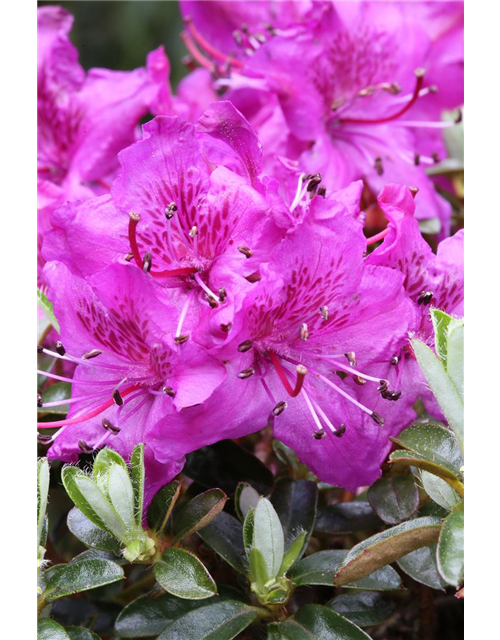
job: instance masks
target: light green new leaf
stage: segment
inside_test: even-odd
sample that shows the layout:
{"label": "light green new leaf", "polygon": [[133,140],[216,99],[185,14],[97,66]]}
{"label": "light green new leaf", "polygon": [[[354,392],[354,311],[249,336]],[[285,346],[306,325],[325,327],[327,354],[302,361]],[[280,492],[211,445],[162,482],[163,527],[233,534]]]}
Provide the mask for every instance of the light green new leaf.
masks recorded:
{"label": "light green new leaf", "polygon": [[252,547],[261,553],[266,568],[267,576],[267,580],[274,579],[278,574],[283,560],[284,550],[284,536],[282,526],[278,516],[270,501],[262,497],[258,502],[254,514]]}
{"label": "light green new leaf", "polygon": [[457,505],[444,521],[438,543],[437,556],[437,563],[438,569],[443,579],[449,584],[458,587],[463,582],[464,572],[464,504]]}
{"label": "light green new leaf", "polygon": [[132,453],[130,461],[134,499],[134,508],[136,523],[138,527],[142,526],[143,501],[144,495],[145,472],[144,457],[144,444],[141,443],[135,446]]}
{"label": "light green new leaf", "polygon": [[50,477],[49,464],[46,458],[42,458],[38,460],[37,469],[37,544],[43,546],[42,541],[42,536],[45,526],[45,519],[48,497]]}
{"label": "light green new leaf", "polygon": [[43,312],[54,329],[60,334],[60,327],[58,322],[54,314],[52,302],[50,302],[45,294],[39,289],[37,289],[37,302],[39,307]]}

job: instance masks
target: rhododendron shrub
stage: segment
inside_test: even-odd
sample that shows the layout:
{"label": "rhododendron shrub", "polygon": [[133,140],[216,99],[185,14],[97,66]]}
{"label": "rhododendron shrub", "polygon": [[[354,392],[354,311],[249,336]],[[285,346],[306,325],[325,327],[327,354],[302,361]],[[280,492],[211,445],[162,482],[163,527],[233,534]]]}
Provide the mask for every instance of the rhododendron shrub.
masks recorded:
{"label": "rhododendron shrub", "polygon": [[[303,637],[352,638],[380,637],[377,623],[400,637],[402,614],[386,592],[417,589],[446,589],[456,611],[463,593],[463,232],[456,181],[450,179],[444,133],[462,119],[463,9],[461,3],[211,2],[181,2],[188,72],[176,89],[170,85],[170,64],[161,42],[152,42],[145,66],[132,71],[84,70],[69,36],[74,17],[52,4],[38,9],[39,366],[38,371],[38,637],[142,637],[203,639]],[[88,610],[74,594],[101,586]],[[60,512],[48,510],[50,474]],[[66,518],[69,534],[52,527],[52,518]],[[435,619],[416,621],[429,638]],[[52,567],[51,543],[64,550]],[[77,540],[88,548],[77,556]]]}

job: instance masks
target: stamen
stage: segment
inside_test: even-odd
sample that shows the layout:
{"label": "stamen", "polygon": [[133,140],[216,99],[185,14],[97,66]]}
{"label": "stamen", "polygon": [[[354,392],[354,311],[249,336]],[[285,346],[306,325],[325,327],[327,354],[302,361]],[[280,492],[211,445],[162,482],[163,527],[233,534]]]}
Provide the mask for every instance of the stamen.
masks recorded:
{"label": "stamen", "polygon": [[124,405],[124,401],[118,389],[115,389],[112,394],[112,397],[115,404],[120,407]]}
{"label": "stamen", "polygon": [[40,393],[38,393],[37,396],[37,407],[39,408],[43,407],[42,397]]}
{"label": "stamen", "polygon": [[186,343],[189,338],[189,335],[185,334],[174,337],[174,340],[177,345],[180,345]]}
{"label": "stamen", "polygon": [[226,288],[220,287],[218,291],[219,296],[219,300],[221,303],[224,302],[227,296],[227,291],[224,289]]}
{"label": "stamen", "polygon": [[300,326],[299,330],[300,338],[302,341],[307,341],[309,337],[309,332],[308,327],[306,323],[302,323]]}
{"label": "stamen", "polygon": [[79,440],[78,445],[80,449],[83,453],[89,454],[93,452],[94,448],[89,445],[83,440]]}
{"label": "stamen", "polygon": [[326,197],[326,187],[323,185],[319,187],[317,191],[318,196],[320,196],[324,198]]}
{"label": "stamen", "polygon": [[273,415],[277,417],[278,416],[287,408],[287,403],[284,401],[279,401],[275,406],[272,411]]}
{"label": "stamen", "polygon": [[316,187],[321,183],[322,179],[321,173],[317,173],[312,175],[309,179],[307,183],[307,192],[315,192]]}
{"label": "stamen", "polygon": [[177,213],[178,208],[175,202],[171,202],[166,208],[165,211],[165,215],[167,219],[168,220],[172,219],[175,213],[176,211]]}
{"label": "stamen", "polygon": [[343,422],[337,429],[334,435],[339,438],[346,432],[346,426]]}
{"label": "stamen", "polygon": [[140,220],[140,215],[134,212],[130,212],[129,217],[128,236],[130,245],[134,259],[138,267],[142,269],[142,261],[137,243],[137,225]]}
{"label": "stamen", "polygon": [[109,395],[109,391],[101,391],[101,392],[94,394],[84,396],[74,397],[57,401],[49,402],[38,406],[43,406],[44,408],[49,407],[62,406],[73,403],[92,399],[97,398],[102,398]]}
{"label": "stamen", "polygon": [[66,350],[62,344],[62,342],[58,341],[55,348],[57,353],[62,356],[63,356],[66,354]]}
{"label": "stamen", "polygon": [[344,354],[349,363],[352,367],[356,366],[357,361],[356,360],[355,352],[351,351]]}
{"label": "stamen", "polygon": [[390,228],[388,227],[379,233],[371,237],[366,239],[366,242],[367,246],[368,246],[377,242],[381,240],[387,236],[390,230]]}
{"label": "stamen", "polygon": [[242,353],[249,351],[251,349],[253,345],[253,341],[250,339],[243,342],[238,345],[238,351]]}
{"label": "stamen", "polygon": [[102,424],[103,428],[104,428],[114,435],[116,435],[120,433],[121,429],[112,424],[107,418],[103,418],[102,420]]}
{"label": "stamen", "polygon": [[196,274],[197,272],[196,268],[192,267],[186,267],[170,270],[168,270],[157,272],[150,271],[151,276],[156,278],[167,277],[176,277]]}
{"label": "stamen", "polygon": [[133,258],[134,257],[132,252],[128,252],[130,253],[125,254],[124,259],[125,261],[130,262]]}
{"label": "stamen", "polygon": [[195,273],[195,277],[194,275],[195,280],[200,287],[204,290],[206,294],[216,302],[218,303],[219,301],[219,297],[211,291],[209,287],[204,283],[199,274],[200,273]]}
{"label": "stamen", "polygon": [[357,385],[362,386],[363,386],[366,384],[367,380],[366,380],[360,376],[356,375],[353,376],[353,380]]}
{"label": "stamen", "polygon": [[188,50],[193,59],[201,66],[211,71],[214,65],[211,61],[202,54],[197,48],[189,34],[186,32],[182,32],[180,36],[184,44]]}
{"label": "stamen", "polygon": [[417,304],[426,306],[429,305],[433,297],[433,292],[431,291],[422,291],[417,301]]}
{"label": "stamen", "polygon": [[225,333],[229,333],[232,327],[232,323],[228,323],[226,324],[222,323],[220,326],[221,331],[222,331]]}
{"label": "stamen", "polygon": [[384,171],[384,169],[383,162],[381,157],[377,157],[375,158],[374,167],[376,172],[379,176],[383,175]]}
{"label": "stamen", "polygon": [[272,363],[277,371],[278,375],[286,390],[291,397],[297,397],[302,390],[304,379],[307,373],[306,367],[300,364],[296,367],[297,378],[295,384],[295,388],[292,388],[277,355],[273,351],[269,351],[269,355]]}
{"label": "stamen", "polygon": [[144,273],[148,273],[151,271],[152,263],[152,257],[150,252],[146,252],[143,258],[143,262],[142,267]]}
{"label": "stamen", "polygon": [[250,368],[245,369],[238,373],[237,377],[241,379],[246,379],[252,376],[255,372],[254,368],[250,367]]}
{"label": "stamen", "polygon": [[314,431],[312,435],[316,440],[320,440],[326,437],[326,433],[323,428]]}
{"label": "stamen", "polygon": [[305,389],[303,389],[302,392],[304,398],[307,406],[310,412],[317,427],[318,431],[322,431],[323,429],[322,425],[310,399]]}
{"label": "stamen", "polygon": [[333,434],[336,435],[337,430],[327,416],[318,403],[314,400],[312,400],[313,404],[325,423]]}
{"label": "stamen", "polygon": [[413,94],[411,98],[400,110],[389,116],[382,118],[371,119],[355,118],[342,118],[338,121],[342,123],[359,124],[382,124],[399,118],[410,109],[417,100],[422,86],[425,73],[425,69],[421,68],[415,69],[416,82]]}
{"label": "stamen", "polygon": [[323,320],[328,320],[330,315],[329,311],[328,306],[324,305],[320,307],[320,313]]}
{"label": "stamen", "polygon": [[241,246],[237,248],[238,251],[244,255],[248,259],[252,257],[253,255],[253,251],[247,247],[243,246]]}
{"label": "stamen", "polygon": [[187,17],[183,20],[186,26],[194,40],[210,55],[219,60],[235,67],[242,68],[245,66],[243,63],[226,55],[221,52],[208,42],[196,28],[193,23],[191,17]]}
{"label": "stamen", "polygon": [[194,290],[191,290],[187,296],[182,309],[179,319],[176,331],[176,337],[180,336],[183,324],[189,307],[191,301],[194,294]]}
{"label": "stamen", "polygon": [[174,398],[175,398],[176,393],[172,387],[170,386],[164,386],[162,390],[163,393],[173,399]]}
{"label": "stamen", "polygon": [[92,359],[102,354],[102,351],[95,349],[91,350],[91,351],[84,354],[83,354],[82,358],[83,360],[87,360]]}
{"label": "stamen", "polygon": [[49,445],[52,440],[52,436],[48,435],[42,434],[37,433],[37,441],[44,445]]}
{"label": "stamen", "polygon": [[416,196],[419,191],[419,188],[415,186],[410,186],[408,188],[413,198],[415,199]]}
{"label": "stamen", "polygon": [[397,365],[399,362],[399,357],[397,356],[393,356],[391,359],[391,365]]}

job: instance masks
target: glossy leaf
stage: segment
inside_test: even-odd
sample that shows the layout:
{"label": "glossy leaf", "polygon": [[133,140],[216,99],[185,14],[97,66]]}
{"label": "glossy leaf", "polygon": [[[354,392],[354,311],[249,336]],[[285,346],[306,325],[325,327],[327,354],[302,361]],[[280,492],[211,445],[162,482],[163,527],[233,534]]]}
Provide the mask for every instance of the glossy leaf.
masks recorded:
{"label": "glossy leaf", "polygon": [[271,502],[265,498],[261,498],[257,504],[254,514],[253,537],[253,548],[259,551],[264,561],[267,573],[267,580],[275,578],[278,574],[283,560],[284,550],[284,535],[280,520]]}
{"label": "glossy leaf", "polygon": [[153,564],[153,570],[156,580],[164,590],[175,596],[187,599],[198,600],[210,597],[217,593],[216,584],[201,561],[193,554],[185,549],[175,548],[169,548],[162,555],[162,559]]}
{"label": "glossy leaf", "polygon": [[52,566],[44,572],[45,589],[44,593],[44,597],[47,601],[51,601],[61,597],[95,588],[123,579],[124,575],[123,569],[118,565],[110,560],[98,559],[84,560],[74,561],[68,564],[63,564]]}
{"label": "glossy leaf", "polygon": [[42,618],[37,621],[37,640],[70,640],[70,637],[62,626],[50,618]]}
{"label": "glossy leaf", "polygon": [[361,501],[354,501],[352,502],[340,503],[318,508],[316,521],[314,529],[316,532],[334,534],[345,534],[374,528],[383,524],[373,510],[369,502]]}
{"label": "glossy leaf", "polygon": [[245,481],[249,483],[257,490],[260,495],[264,495],[268,493],[274,482],[274,477],[267,467],[256,457],[238,444],[230,440],[225,440],[197,450],[187,456],[183,473],[207,488],[219,487],[229,495],[234,494],[239,483]]}
{"label": "glossy leaf", "polygon": [[303,546],[297,558],[301,557],[305,551],[315,524],[318,495],[317,483],[306,480],[294,480],[290,478],[282,478],[277,482],[271,497],[271,501],[277,513],[281,523],[286,543],[291,544],[303,532],[307,533],[303,538]]}
{"label": "glossy leaf", "polygon": [[160,531],[164,529],[170,517],[172,511],[179,496],[181,488],[181,481],[174,481],[163,486],[155,495],[148,509],[147,518],[148,524],[151,529],[155,531]]}
{"label": "glossy leaf", "polygon": [[432,500],[445,509],[451,511],[455,506],[461,502],[460,495],[444,480],[426,471],[421,471],[421,479],[424,490]]}
{"label": "glossy leaf", "polygon": [[130,460],[130,466],[133,490],[134,502],[134,511],[136,523],[138,527],[142,527],[143,504],[145,476],[144,453],[144,444],[140,443],[134,447]]}
{"label": "glossy leaf", "polygon": [[431,461],[417,453],[403,450],[399,450],[392,453],[389,458],[390,462],[405,467],[415,467],[433,474],[441,478],[458,491],[463,494],[464,489],[460,478],[449,467]]}
{"label": "glossy leaf", "polygon": [[300,609],[295,615],[283,622],[270,625],[268,640],[369,640],[369,636],[357,626],[328,607],[315,604],[309,604]]}
{"label": "glossy leaf", "polygon": [[90,521],[78,508],[74,507],[68,514],[67,519],[67,525],[72,534],[87,546],[87,547],[115,553],[119,553],[121,548],[120,542],[113,536]]}
{"label": "glossy leaf", "polygon": [[221,513],[228,498],[226,494],[220,489],[212,489],[196,496],[185,505],[183,509],[176,515],[173,527],[173,531],[175,535],[174,544],[186,536],[208,525],[217,515]]}
{"label": "glossy leaf", "polygon": [[232,640],[255,620],[258,610],[240,602],[231,600],[227,600],[201,607],[182,616],[167,626],[167,627],[157,640]]}
{"label": "glossy leaf", "polygon": [[335,579],[335,586],[342,586],[356,581],[391,563],[414,550],[433,543],[437,541],[441,526],[440,518],[426,517],[405,522],[375,535],[361,542],[351,549],[339,567]]}
{"label": "glossy leaf", "polygon": [[437,544],[433,544],[416,550],[399,559],[397,563],[402,570],[416,581],[434,589],[444,589],[446,584],[441,577],[437,569]]}
{"label": "glossy leaf", "polygon": [[444,580],[449,584],[458,587],[463,582],[464,572],[464,508],[463,504],[458,504],[444,521],[438,543],[437,556],[437,564],[439,572]]}
{"label": "glossy leaf", "polygon": [[90,630],[82,627],[74,626],[70,626],[65,628],[65,629],[71,640],[100,640],[100,638],[97,634]]}
{"label": "glossy leaf", "polygon": [[368,491],[368,499],[372,507],[379,517],[385,522],[389,524],[397,524],[405,520],[409,519],[418,508],[419,502],[419,493],[417,488],[411,475],[406,475],[379,479],[372,485]]}
{"label": "glossy leaf", "polygon": [[210,524],[197,532],[204,542],[210,547],[229,564],[240,573],[248,573],[248,565],[243,544],[243,528],[241,524],[237,519],[225,512],[221,512]]}
{"label": "glossy leaf", "polygon": [[[335,577],[339,567],[349,553],[345,550],[323,550],[302,559],[293,569],[291,573],[291,578],[294,586],[309,585],[316,585],[333,586]],[[392,567],[385,566],[364,577],[344,586],[352,588],[371,590],[392,590],[399,589],[402,581]]]}
{"label": "glossy leaf", "polygon": [[250,508],[255,509],[255,508],[260,497],[259,493],[249,484],[244,481],[237,486],[234,499],[235,503],[235,508],[239,519],[243,522]]}
{"label": "glossy leaf", "polygon": [[69,404],[64,404],[50,407],[46,406],[49,403],[58,402],[69,399],[71,396],[71,384],[66,382],[59,382],[52,384],[42,392],[42,403],[44,406],[36,408],[38,415],[60,415],[65,416],[69,410]]}
{"label": "glossy leaf", "polygon": [[463,456],[458,442],[452,431],[443,426],[431,423],[411,426],[400,433],[397,438],[389,438],[394,442],[406,450],[414,452],[420,455],[421,457],[451,470],[457,475],[460,475],[460,470],[463,465]]}
{"label": "glossy leaf", "polygon": [[46,458],[42,458],[38,460],[37,467],[37,544],[44,546],[42,543],[43,532],[45,527],[45,523],[50,477],[49,463]]}
{"label": "glossy leaf", "polygon": [[393,603],[379,593],[375,592],[361,592],[352,594],[343,594],[332,599],[326,605],[355,624],[360,627],[370,626],[378,624],[390,618],[393,613],[395,608]]}

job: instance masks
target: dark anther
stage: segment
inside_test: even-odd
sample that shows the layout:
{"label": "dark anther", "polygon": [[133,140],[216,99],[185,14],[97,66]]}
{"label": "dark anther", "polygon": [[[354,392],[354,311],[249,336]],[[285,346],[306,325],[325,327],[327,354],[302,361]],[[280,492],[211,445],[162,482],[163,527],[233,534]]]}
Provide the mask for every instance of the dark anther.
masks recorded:
{"label": "dark anther", "polygon": [[376,172],[379,176],[383,175],[384,171],[383,163],[381,157],[376,157],[374,163],[374,167]]}
{"label": "dark anther", "polygon": [[415,186],[411,186],[410,185],[409,190],[413,198],[415,198],[418,192],[419,192],[419,188]]}
{"label": "dark anther", "polygon": [[124,257],[125,261],[130,262],[133,258],[134,257],[132,252],[128,252]]}
{"label": "dark anther", "polygon": [[441,161],[440,160],[439,156],[437,152],[433,152],[431,155],[432,158],[435,164],[437,164]]}
{"label": "dark anther", "polygon": [[313,432],[313,436],[316,440],[320,440],[324,438],[326,435],[325,431],[322,429],[318,429],[318,430]]}
{"label": "dark anther", "polygon": [[220,302],[224,302],[227,296],[227,293],[225,289],[225,288],[220,287],[218,293]]}
{"label": "dark anther", "polygon": [[253,251],[247,247],[243,246],[241,246],[237,248],[239,252],[243,254],[247,259],[252,257],[253,255]]}
{"label": "dark anther", "polygon": [[37,396],[37,407],[39,408],[43,407],[43,403],[41,394],[38,393]]}
{"label": "dark anther", "polygon": [[172,202],[166,207],[165,211],[165,215],[168,220],[170,220],[178,209],[177,205],[173,202]]}
{"label": "dark anther", "polygon": [[422,291],[417,301],[418,305],[429,305],[433,297],[433,292],[431,291]]}
{"label": "dark anther", "polygon": [[433,94],[437,94],[438,92],[438,86],[434,84],[428,87],[430,93]]}
{"label": "dark anther", "polygon": [[317,193],[318,195],[324,198],[326,197],[326,188],[324,185],[320,185],[317,191]]}
{"label": "dark anther", "polygon": [[322,177],[320,173],[315,173],[309,178],[307,188],[307,192],[313,192],[318,186],[321,182],[322,181]]}
{"label": "dark anther", "polygon": [[211,308],[214,309],[218,307],[219,306],[217,301],[207,294],[205,294],[205,298]]}
{"label": "dark anther", "polygon": [[170,386],[164,386],[162,390],[166,395],[173,399],[174,398],[175,398],[176,393],[172,387]]}
{"label": "dark anther", "polygon": [[375,86],[369,86],[359,91],[358,94],[359,97],[367,97],[372,95],[377,91],[377,87]]}
{"label": "dark anther", "polygon": [[378,392],[384,393],[388,391],[389,384],[387,380],[382,379],[380,382],[379,386],[377,389]]}
{"label": "dark anther", "polygon": [[238,345],[238,351],[243,353],[248,351],[252,348],[253,344],[253,340],[248,339]]}
{"label": "dark anther", "polygon": [[39,434],[38,432],[37,437],[38,442],[39,442],[44,445],[48,445],[51,442],[52,438],[50,435],[43,434]]}
{"label": "dark anther", "polygon": [[63,345],[62,342],[58,341],[56,344],[55,350],[59,355],[63,356],[66,354],[66,350]]}
{"label": "dark anther", "polygon": [[362,386],[366,384],[367,380],[361,377],[362,376],[354,375],[353,378],[354,381],[357,385]]}
{"label": "dark anther", "polygon": [[232,325],[232,323],[228,323],[226,324],[221,324],[220,326],[221,330],[225,333],[229,333],[231,329]]}
{"label": "dark anther", "polygon": [[114,435],[118,435],[116,434],[120,433],[121,429],[112,424],[108,419],[104,418],[102,420],[102,427],[109,431]]}
{"label": "dark anther", "polygon": [[194,239],[198,234],[198,230],[197,226],[194,226],[190,229],[189,234],[190,238]]}
{"label": "dark anther", "polygon": [[274,416],[278,416],[287,408],[287,404],[285,401],[281,401],[277,403],[272,412]]}
{"label": "dark anther", "polygon": [[37,345],[37,352],[39,353],[43,353],[44,349],[43,345]]}
{"label": "dark anther", "polygon": [[460,124],[458,123],[462,122],[463,117],[461,109],[457,109],[458,113],[457,116],[454,121],[455,123],[456,124]]}
{"label": "dark anther", "polygon": [[345,102],[345,98],[341,97],[332,102],[331,107],[330,107],[332,111],[335,111],[341,107]]}
{"label": "dark anther", "polygon": [[82,356],[82,359],[86,360],[94,358],[102,354],[102,351],[101,351],[97,349],[94,349],[86,353]]}
{"label": "dark anther", "polygon": [[143,260],[143,269],[144,273],[149,273],[151,269],[152,263],[152,257],[150,252],[146,252],[144,255]]}
{"label": "dark anther", "polygon": [[401,87],[398,82],[394,82],[392,83],[383,83],[380,85],[382,89],[383,90],[391,94],[392,95],[397,95],[402,91]]}
{"label": "dark anther", "polygon": [[89,454],[93,452],[94,449],[83,440],[78,440],[78,445],[80,449],[83,453]]}
{"label": "dark anther", "polygon": [[250,283],[255,283],[261,280],[262,277],[258,271],[257,271],[244,278]]}
{"label": "dark anther", "polygon": [[246,379],[252,376],[255,372],[253,368],[251,367],[241,371],[241,372],[237,374],[237,377],[241,379]]}
{"label": "dark anther", "polygon": [[337,438],[341,438],[345,432],[346,430],[346,426],[343,422],[336,430],[334,433],[334,434]]}
{"label": "dark anther", "polygon": [[118,389],[117,389],[113,392],[112,397],[114,401],[117,406],[123,406],[124,402],[124,401]]}
{"label": "dark anther", "polygon": [[309,337],[309,332],[308,327],[306,323],[302,323],[300,326],[299,331],[300,339],[303,341],[307,341]]}
{"label": "dark anther", "polygon": [[397,365],[399,362],[399,357],[397,356],[393,356],[390,361],[391,365]]}
{"label": "dark anther", "polygon": [[375,412],[372,412],[371,416],[374,421],[380,426],[382,427],[385,423],[385,421],[383,417],[379,414]]}
{"label": "dark anther", "polygon": [[355,352],[351,351],[344,354],[344,355],[348,361],[350,365],[350,366],[354,367],[355,366],[357,362]]}
{"label": "dark anther", "polygon": [[419,166],[420,164],[420,154],[416,152],[414,154],[414,162],[415,166]]}
{"label": "dark anther", "polygon": [[174,340],[177,345],[180,345],[186,343],[189,337],[187,334],[181,334],[183,335],[175,336]]}
{"label": "dark anther", "polygon": [[323,320],[328,320],[330,314],[329,311],[328,306],[324,305],[320,307],[320,313]]}

